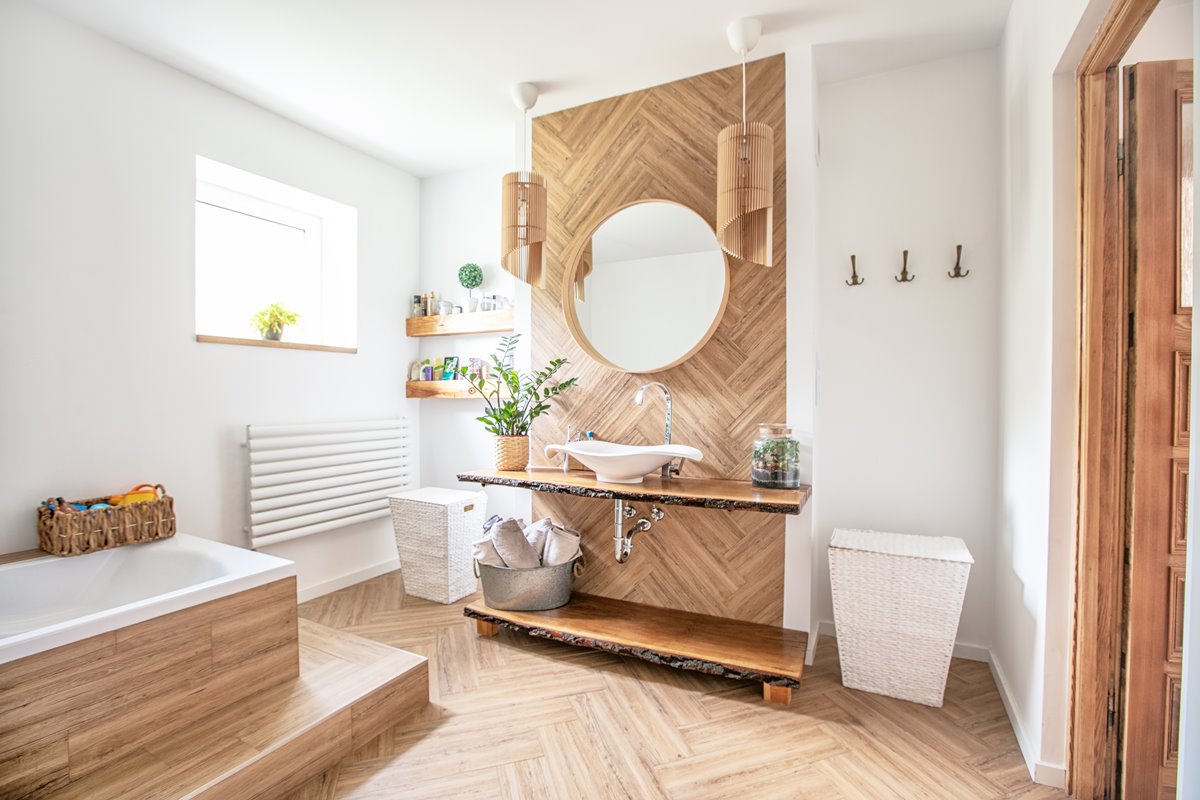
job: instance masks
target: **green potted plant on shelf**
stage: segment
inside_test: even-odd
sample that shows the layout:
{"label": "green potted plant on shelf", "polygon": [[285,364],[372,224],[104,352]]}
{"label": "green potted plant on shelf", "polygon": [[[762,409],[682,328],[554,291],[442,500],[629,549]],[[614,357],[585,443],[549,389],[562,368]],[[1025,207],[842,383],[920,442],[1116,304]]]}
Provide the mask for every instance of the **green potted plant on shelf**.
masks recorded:
{"label": "green potted plant on shelf", "polygon": [[494,454],[495,468],[500,471],[519,471],[527,468],[529,457],[528,433],[534,420],[550,409],[550,401],[578,383],[577,377],[559,381],[555,377],[561,368],[570,363],[564,358],[552,359],[544,369],[532,374],[522,374],[511,366],[513,353],[519,340],[519,334],[502,338],[496,352],[491,355],[494,382],[489,382],[477,373],[469,373],[469,367],[459,367],[459,375],[473,384],[485,401],[486,409],[483,415],[477,418],[494,437]]}
{"label": "green potted plant on shelf", "polygon": [[461,285],[468,290],[468,311],[473,312],[477,310],[478,305],[478,301],[473,295],[473,290],[482,285],[483,279],[483,270],[478,264],[472,263],[467,263],[458,269],[458,279]]}
{"label": "green potted plant on shelf", "polygon": [[296,324],[299,318],[299,314],[287,310],[281,303],[273,303],[256,313],[252,318],[251,323],[264,339],[274,341],[281,340],[284,328],[287,326]]}

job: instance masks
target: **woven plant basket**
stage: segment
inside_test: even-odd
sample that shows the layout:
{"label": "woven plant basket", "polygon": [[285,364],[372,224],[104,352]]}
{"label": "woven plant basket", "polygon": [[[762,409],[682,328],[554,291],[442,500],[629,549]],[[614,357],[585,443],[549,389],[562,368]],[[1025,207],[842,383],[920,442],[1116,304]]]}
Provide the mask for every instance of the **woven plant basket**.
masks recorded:
{"label": "woven plant basket", "polygon": [[[59,556],[71,556],[109,549],[124,545],[167,538],[176,534],[176,520],[172,499],[160,483],[154,487],[158,497],[154,500],[100,509],[70,512],[52,511],[52,507],[57,505],[57,499],[49,499],[38,510],[38,530],[39,546],[43,551]],[[76,502],[87,506],[107,502],[108,498],[93,498]]]}
{"label": "woven plant basket", "polygon": [[499,471],[522,471],[526,469],[529,459],[529,441],[528,436],[496,436],[494,440],[493,448],[495,469]]}

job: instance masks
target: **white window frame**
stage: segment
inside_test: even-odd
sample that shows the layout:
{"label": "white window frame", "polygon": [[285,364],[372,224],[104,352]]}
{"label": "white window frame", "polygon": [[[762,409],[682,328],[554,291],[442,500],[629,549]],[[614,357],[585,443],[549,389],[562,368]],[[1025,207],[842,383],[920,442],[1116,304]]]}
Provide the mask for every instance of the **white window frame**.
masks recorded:
{"label": "white window frame", "polygon": [[[357,345],[357,209],[202,156],[196,156],[196,202],[224,209],[304,231],[305,243],[306,273],[319,275],[320,316],[315,328],[309,326],[304,342],[291,342],[287,344],[354,350]],[[202,340],[229,339],[230,331],[202,331],[198,295],[196,333]],[[200,281],[199,264],[195,280]]]}

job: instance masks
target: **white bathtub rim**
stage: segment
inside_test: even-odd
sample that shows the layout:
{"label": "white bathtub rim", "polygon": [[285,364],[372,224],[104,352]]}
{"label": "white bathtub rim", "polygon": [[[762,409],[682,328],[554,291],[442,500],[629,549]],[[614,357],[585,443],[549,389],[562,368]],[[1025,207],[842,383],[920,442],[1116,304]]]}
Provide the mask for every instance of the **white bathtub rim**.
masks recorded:
{"label": "white bathtub rim", "polygon": [[[185,534],[176,534],[175,538],[218,548],[228,548],[252,553],[263,561],[264,568],[251,573],[222,576],[175,590],[16,634],[0,639],[0,665],[195,606],[296,575],[296,563],[279,557]],[[0,565],[0,574],[7,569],[61,558],[47,553],[46,556]],[[140,546],[152,546],[157,543],[150,542]]]}

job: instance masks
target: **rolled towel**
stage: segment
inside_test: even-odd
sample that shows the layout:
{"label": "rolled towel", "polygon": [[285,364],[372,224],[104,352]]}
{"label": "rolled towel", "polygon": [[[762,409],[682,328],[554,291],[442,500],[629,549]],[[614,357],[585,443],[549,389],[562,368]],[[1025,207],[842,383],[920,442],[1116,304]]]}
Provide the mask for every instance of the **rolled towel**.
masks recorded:
{"label": "rolled towel", "polygon": [[472,544],[473,554],[476,561],[482,564],[498,567],[505,567],[506,565],[502,557],[500,556],[492,539],[486,537]]}
{"label": "rolled towel", "polygon": [[495,524],[501,521],[504,518],[497,514],[493,514],[483,523],[482,530],[486,538]]}
{"label": "rolled towel", "polygon": [[535,522],[529,526],[524,528],[524,535],[540,558],[543,553],[548,532],[552,529],[553,524],[550,518],[545,518]]}
{"label": "rolled towel", "polygon": [[547,534],[545,546],[542,557],[542,565],[548,567],[567,563],[581,554],[581,534],[554,524]]}
{"label": "rolled towel", "polygon": [[519,520],[507,519],[497,525],[492,529],[490,537],[498,553],[508,567],[513,568],[534,568],[541,565],[539,555],[525,537],[522,524]]}

